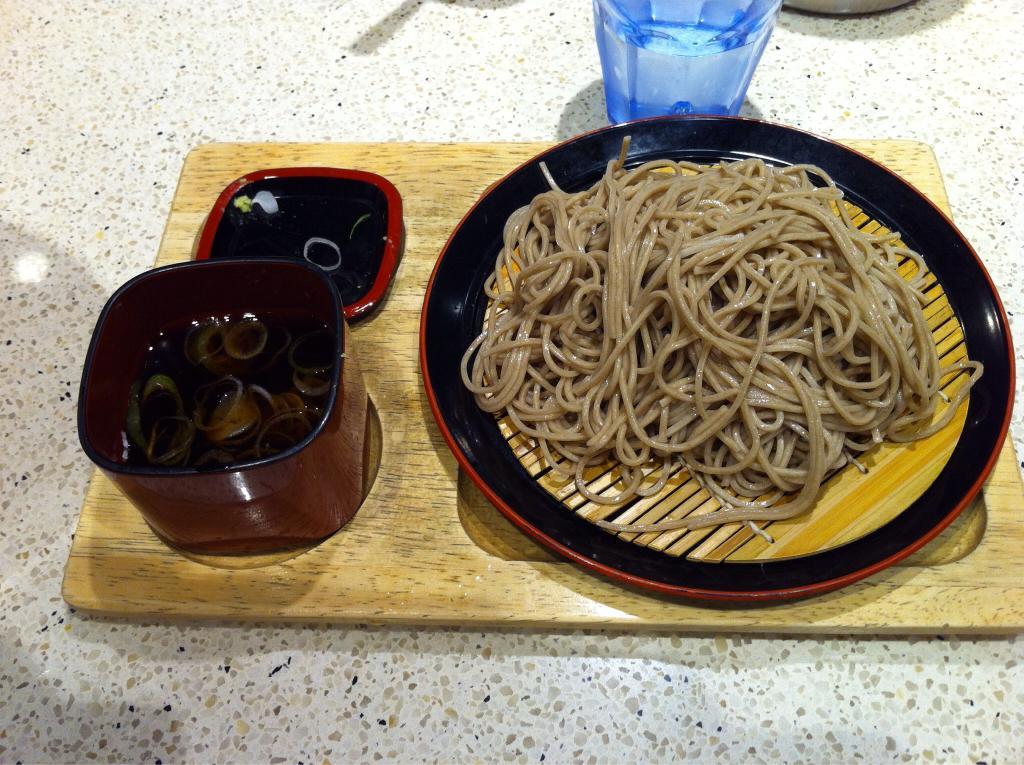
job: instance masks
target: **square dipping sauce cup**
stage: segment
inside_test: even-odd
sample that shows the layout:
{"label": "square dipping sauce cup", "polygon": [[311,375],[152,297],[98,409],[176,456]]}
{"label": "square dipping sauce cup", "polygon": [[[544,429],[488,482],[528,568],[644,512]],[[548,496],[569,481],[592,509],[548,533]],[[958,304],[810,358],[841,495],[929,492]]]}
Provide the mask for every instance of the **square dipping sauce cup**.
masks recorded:
{"label": "square dipping sauce cup", "polygon": [[[201,554],[263,553],[312,545],[337,531],[354,516],[363,496],[367,394],[357,365],[345,353],[347,330],[337,287],[318,268],[297,260],[232,260],[181,263],[151,270],[131,279],[112,295],[99,317],[85,362],[78,408],[79,437],[86,454],[132,503],[161,538],[187,552]],[[336,358],[323,416],[308,436],[290,448],[266,457],[212,468],[172,467],[127,464],[124,430],[131,386],[139,373],[146,347],[160,331],[206,317],[249,312],[261,316],[321,321],[335,337]]]}

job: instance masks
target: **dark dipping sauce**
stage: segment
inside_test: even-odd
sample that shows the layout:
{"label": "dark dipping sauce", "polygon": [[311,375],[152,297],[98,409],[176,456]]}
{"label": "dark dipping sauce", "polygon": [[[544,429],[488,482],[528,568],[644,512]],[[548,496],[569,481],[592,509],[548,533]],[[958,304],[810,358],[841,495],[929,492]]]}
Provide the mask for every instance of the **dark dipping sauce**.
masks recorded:
{"label": "dark dipping sauce", "polygon": [[299,443],[321,423],[339,359],[334,358],[335,337],[325,324],[301,318],[244,314],[203,318],[163,329],[147,346],[132,388],[124,429],[125,461],[133,465],[214,469],[274,455]]}

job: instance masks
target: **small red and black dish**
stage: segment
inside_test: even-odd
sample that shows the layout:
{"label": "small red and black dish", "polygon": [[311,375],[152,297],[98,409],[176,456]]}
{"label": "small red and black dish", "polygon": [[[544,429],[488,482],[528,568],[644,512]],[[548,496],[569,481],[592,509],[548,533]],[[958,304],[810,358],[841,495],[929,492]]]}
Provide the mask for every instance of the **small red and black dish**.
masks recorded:
{"label": "small red and black dish", "polygon": [[[606,128],[568,140],[525,163],[490,188],[458,224],[441,253],[427,287],[421,322],[420,355],[427,397],[442,434],[462,468],[496,507],[526,534],[578,564],[622,583],[674,596],[732,602],[768,602],[820,594],[860,580],[911,554],[949,525],[978,492],[996,460],[1007,433],[1013,400],[1014,366],[1007,317],[992,282],[976,253],[948,218],[910,184],[870,158],[834,142],[788,127],[743,118],[701,117],[655,118]],[[971,392],[965,427],[945,467],[912,506],[878,529],[844,545],[802,557],[743,564],[705,562],[672,556],[622,540],[569,511],[528,474],[508,445],[493,416],[481,410],[460,380],[460,358],[479,332],[488,300],[482,289],[502,245],[502,225],[513,212],[549,188],[541,162],[566,192],[586,189],[600,178],[628,135],[632,139],[627,167],[662,157],[705,164],[757,156],[774,165],[814,164],[826,169],[847,198],[872,218],[900,231],[904,242],[924,257],[960,319],[971,358],[984,364],[985,374]]]}
{"label": "small red and black dish", "polygon": [[229,184],[219,196],[201,232],[195,259],[288,258],[306,261],[322,270],[334,282],[341,296],[345,318],[351,323],[367,316],[382,302],[398,264],[403,241],[402,202],[396,187],[382,176],[359,170],[310,167],[292,167],[251,172]]}

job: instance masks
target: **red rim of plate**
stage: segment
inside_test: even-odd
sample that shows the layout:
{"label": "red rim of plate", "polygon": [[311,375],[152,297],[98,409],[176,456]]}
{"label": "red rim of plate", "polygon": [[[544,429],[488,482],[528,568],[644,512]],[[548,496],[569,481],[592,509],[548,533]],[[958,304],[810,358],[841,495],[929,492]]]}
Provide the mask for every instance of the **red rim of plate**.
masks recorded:
{"label": "red rim of plate", "polygon": [[[631,574],[598,562],[562,544],[522,518],[515,510],[501,499],[475,470],[459,447],[441,414],[430,378],[426,356],[426,331],[430,298],[438,270],[455,236],[468,218],[487,196],[510,176],[562,147],[620,124],[590,131],[561,142],[522,163],[491,185],[459,221],[443,247],[429,278],[421,313],[420,336],[420,364],[429,405],[443,437],[460,466],[492,504],[516,526],[538,542],[587,569],[628,585],[669,595],[707,601],[744,602],[766,602],[795,599],[829,592],[856,582],[888,567],[917,551],[945,529],[977,495],[998,460],[1007,434],[1012,413],[1012,405],[1006,408],[998,439],[982,470],[960,502],[928,532],[897,552],[875,563],[839,577],[798,587],[756,591],[722,591],[668,584]],[[914,186],[891,170],[861,152],[808,131],[780,126],[838,146],[875,165],[908,186],[945,220],[965,245],[988,282],[1005,327],[1010,327],[1007,314],[990,275],[976,252],[947,214]],[[1015,390],[1015,360],[1010,333],[1004,332],[1010,377],[1009,390]],[[701,115],[672,117],[655,117],[623,123],[629,125],[659,120],[683,120],[702,119]],[[754,123],[777,124],[743,117],[719,117],[715,119],[727,119]]]}
{"label": "red rim of plate", "polygon": [[384,296],[395,272],[402,235],[402,201],[397,188],[385,178],[377,174],[365,171],[324,167],[291,167],[263,170],[249,173],[233,181],[225,187],[218,197],[202,229],[194,260],[205,260],[210,258],[214,237],[232,197],[244,186],[253,182],[279,177],[326,177],[360,181],[377,187],[385,196],[387,203],[386,238],[380,264],[371,287],[361,299],[342,308],[346,320],[352,320],[371,312]]}

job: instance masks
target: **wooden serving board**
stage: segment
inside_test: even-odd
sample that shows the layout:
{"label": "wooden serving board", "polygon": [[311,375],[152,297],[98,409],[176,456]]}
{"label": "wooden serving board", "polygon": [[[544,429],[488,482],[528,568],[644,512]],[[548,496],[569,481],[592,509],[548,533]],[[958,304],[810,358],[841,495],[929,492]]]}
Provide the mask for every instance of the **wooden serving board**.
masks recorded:
{"label": "wooden serving board", "polygon": [[[162,264],[188,259],[205,216],[223,186],[248,171],[268,167],[324,165],[365,169],[387,176],[398,188],[405,203],[406,249],[389,297],[377,314],[353,328],[353,349],[363,363],[367,385],[379,416],[380,462],[378,475],[355,519],[331,539],[299,554],[251,559],[191,559],[161,543],[126,499],[97,471],[89,488],[65,573],[62,593],[69,604],[84,611],[149,618],[200,618],[490,626],[582,627],[807,633],[987,633],[1024,631],[1024,581],[1015,564],[1024,545],[1024,494],[1012,445],[1008,440],[982,495],[937,539],[901,564],[833,594],[771,607],[718,607],[673,601],[621,587],[556,558],[527,539],[498,513],[460,472],[434,424],[422,390],[417,353],[419,315],[425,284],[442,246],[457,221],[489,184],[542,149],[544,144],[215,144],[198,147],[187,157],[157,259]],[[936,159],[927,145],[907,141],[849,141],[849,145],[872,156],[901,173],[946,210],[948,205]]]}

